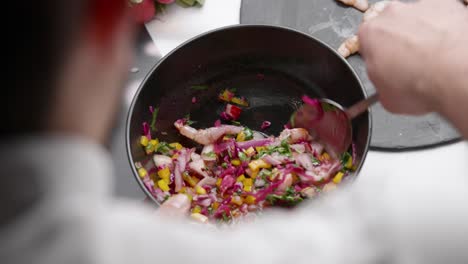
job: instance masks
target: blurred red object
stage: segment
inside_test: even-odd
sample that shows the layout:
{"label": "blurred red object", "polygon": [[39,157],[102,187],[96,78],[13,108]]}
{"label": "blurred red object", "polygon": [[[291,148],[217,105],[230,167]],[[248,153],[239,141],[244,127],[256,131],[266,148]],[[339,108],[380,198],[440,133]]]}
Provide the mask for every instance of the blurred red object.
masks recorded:
{"label": "blurred red object", "polygon": [[135,20],[138,24],[143,24],[152,20],[156,14],[156,10],[154,0],[142,0],[142,2],[135,4],[132,5],[132,14]]}

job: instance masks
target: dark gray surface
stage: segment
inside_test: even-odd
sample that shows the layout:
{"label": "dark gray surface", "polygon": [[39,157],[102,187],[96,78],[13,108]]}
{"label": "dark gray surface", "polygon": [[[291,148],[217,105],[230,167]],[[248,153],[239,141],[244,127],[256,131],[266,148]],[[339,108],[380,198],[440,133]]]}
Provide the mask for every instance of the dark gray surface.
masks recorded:
{"label": "dark gray surface", "polygon": [[129,71],[129,79],[125,88],[121,110],[118,116],[118,121],[114,130],[111,145],[111,152],[114,163],[115,177],[115,196],[143,200],[145,196],[135,180],[130,167],[126,152],[125,141],[125,127],[127,115],[131,100],[139,85],[143,79],[153,66],[158,62],[161,57],[145,28],[141,30],[137,43],[134,65]]}
{"label": "dark gray surface", "polygon": [[[340,4],[332,0],[243,0],[241,12],[241,24],[262,24],[279,25],[294,28],[318,38],[336,49],[342,43],[345,38],[350,36],[356,32],[360,23],[362,14],[358,11]],[[458,139],[458,134],[450,125],[437,115],[433,114],[422,117],[396,116],[388,113],[378,104],[372,108],[373,120],[373,135],[371,146],[375,148],[393,150],[400,150],[425,147],[451,142]],[[367,91],[374,92],[375,88],[369,80],[366,71],[365,65],[359,56],[352,56],[349,61],[361,79]],[[371,0],[372,4],[377,0]]]}

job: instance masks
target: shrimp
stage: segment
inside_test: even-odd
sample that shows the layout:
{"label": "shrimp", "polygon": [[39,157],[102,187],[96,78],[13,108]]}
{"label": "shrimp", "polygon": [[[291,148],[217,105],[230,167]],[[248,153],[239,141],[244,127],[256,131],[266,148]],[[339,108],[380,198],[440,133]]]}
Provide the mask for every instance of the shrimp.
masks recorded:
{"label": "shrimp", "polygon": [[298,143],[304,141],[308,141],[312,138],[311,137],[309,133],[306,129],[302,128],[295,128],[291,129],[286,129],[281,132],[279,137],[279,141],[288,140],[286,141],[290,144]]}
{"label": "shrimp", "polygon": [[217,127],[213,127],[205,129],[200,129],[198,130],[190,126],[185,124],[183,120],[177,120],[174,124],[181,134],[186,137],[193,140],[198,143],[203,145],[207,145],[215,143],[218,139],[227,134],[237,134],[241,132],[243,128],[241,127],[229,125],[224,125]]}
{"label": "shrimp", "polygon": [[[353,35],[345,40],[340,46],[338,49],[339,54],[346,58],[358,52],[359,50],[359,40],[357,35]],[[391,1],[385,0],[376,3],[370,6],[364,14],[363,17],[363,22],[367,22],[378,16],[379,14],[383,12],[390,2]]]}
{"label": "shrimp", "polygon": [[365,12],[369,7],[368,0],[338,0],[341,2],[345,4],[353,7],[363,12]]}
{"label": "shrimp", "polygon": [[156,166],[156,167],[160,168],[168,166],[170,167],[171,166],[173,161],[172,160],[170,157],[163,155],[154,155],[153,158],[154,163]]}

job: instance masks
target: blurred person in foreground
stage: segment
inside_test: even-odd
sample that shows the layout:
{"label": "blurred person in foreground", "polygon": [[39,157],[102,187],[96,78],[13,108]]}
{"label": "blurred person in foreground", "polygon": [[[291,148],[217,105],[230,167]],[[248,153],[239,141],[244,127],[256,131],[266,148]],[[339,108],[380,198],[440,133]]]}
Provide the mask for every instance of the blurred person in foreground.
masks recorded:
{"label": "blurred person in foreground", "polygon": [[[123,82],[131,59],[133,30],[124,1],[96,0],[43,0],[39,1],[9,1],[7,11],[21,14],[27,19],[15,22],[12,26],[19,35],[11,40],[7,64],[11,73],[6,76],[12,84],[2,96],[2,123],[0,204],[0,263],[204,263],[403,263],[468,263],[467,237],[468,231],[468,169],[466,164],[426,164],[433,167],[434,175],[408,175],[404,178],[392,177],[391,170],[383,183],[376,180],[372,186],[354,185],[321,201],[289,212],[273,212],[254,223],[237,227],[232,231],[216,230],[205,225],[189,224],[183,216],[190,206],[185,195],[174,196],[156,212],[141,205],[115,200],[111,197],[112,181],[111,160],[105,148],[116,112]],[[367,64],[370,77],[380,92],[383,105],[390,111],[409,114],[439,112],[454,124],[464,137],[468,139],[468,33],[468,10],[455,0],[423,0],[413,4],[394,3],[380,16],[360,28],[361,52]],[[458,173],[445,173],[448,167]],[[395,170],[403,170],[393,163]]]}

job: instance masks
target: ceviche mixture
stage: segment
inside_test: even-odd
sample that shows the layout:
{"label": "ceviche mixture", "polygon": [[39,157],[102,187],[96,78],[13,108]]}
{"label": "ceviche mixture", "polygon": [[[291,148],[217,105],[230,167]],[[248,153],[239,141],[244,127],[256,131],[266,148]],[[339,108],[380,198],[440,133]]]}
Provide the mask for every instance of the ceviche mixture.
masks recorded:
{"label": "ceviche mixture", "polygon": [[[174,125],[180,134],[201,145],[201,151],[197,152],[195,148],[187,148],[176,142],[171,143],[163,142],[151,136],[157,118],[158,108],[149,107],[153,117],[150,124],[144,123],[140,143],[149,158],[135,164],[139,174],[147,189],[157,201],[163,202],[172,195],[180,193],[185,194],[191,199],[191,217],[202,222],[213,220],[229,222],[254,212],[260,212],[265,208],[273,206],[293,206],[308,198],[314,198],[323,193],[333,190],[351,172],[355,170],[354,154],[346,153],[339,156],[328,153],[323,145],[313,139],[305,129],[286,127],[277,137],[271,136],[267,137],[242,125],[236,121],[240,117],[243,107],[248,107],[247,101],[243,98],[235,97],[233,91],[225,90],[220,94],[219,99],[228,104],[220,117],[230,124],[222,124],[220,120],[216,121],[214,126],[206,129],[196,129],[191,126],[192,122],[189,117],[177,120]],[[268,129],[271,123],[265,120],[261,125],[262,130]]]}

